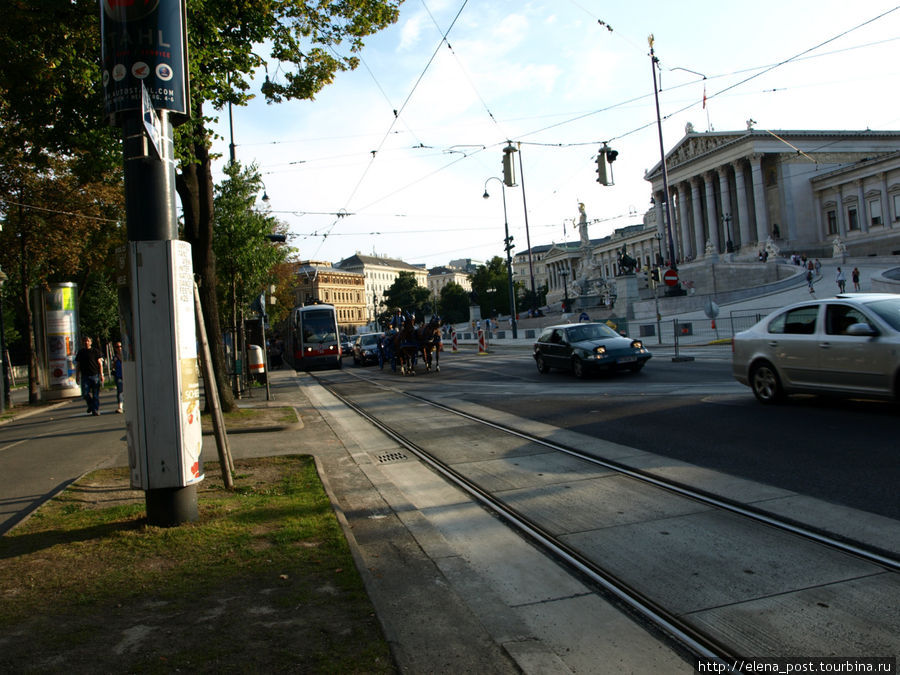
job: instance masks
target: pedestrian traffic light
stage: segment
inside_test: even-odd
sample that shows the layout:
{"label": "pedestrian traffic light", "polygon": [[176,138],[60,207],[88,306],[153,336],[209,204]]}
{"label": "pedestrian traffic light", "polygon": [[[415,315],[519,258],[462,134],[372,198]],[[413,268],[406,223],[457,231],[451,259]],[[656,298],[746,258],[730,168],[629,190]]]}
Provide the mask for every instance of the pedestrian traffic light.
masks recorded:
{"label": "pedestrian traffic light", "polygon": [[503,182],[508,187],[517,187],[515,172],[514,153],[518,151],[516,149],[510,142],[504,150],[503,163]]}

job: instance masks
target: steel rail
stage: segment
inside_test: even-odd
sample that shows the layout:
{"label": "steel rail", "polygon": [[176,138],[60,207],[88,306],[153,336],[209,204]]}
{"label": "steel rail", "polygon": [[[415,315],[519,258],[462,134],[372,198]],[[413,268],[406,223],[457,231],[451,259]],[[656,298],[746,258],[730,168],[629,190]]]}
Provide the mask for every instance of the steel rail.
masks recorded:
{"label": "steel rail", "polygon": [[[339,392],[328,381],[313,375],[319,384],[349,408],[408,450],[439,474],[467,493],[527,536],[552,555],[608,592],[636,613],[667,633],[695,656],[726,665],[741,657],[731,652],[728,647],[695,629],[630,586],[609,573],[557,539],[543,528],[451,468],[422,448]],[[442,409],[446,407],[420,397],[413,397]],[[499,425],[487,424],[501,431],[510,431]],[[473,416],[467,416],[475,423],[486,423]],[[448,412],[459,412],[446,408]]]}

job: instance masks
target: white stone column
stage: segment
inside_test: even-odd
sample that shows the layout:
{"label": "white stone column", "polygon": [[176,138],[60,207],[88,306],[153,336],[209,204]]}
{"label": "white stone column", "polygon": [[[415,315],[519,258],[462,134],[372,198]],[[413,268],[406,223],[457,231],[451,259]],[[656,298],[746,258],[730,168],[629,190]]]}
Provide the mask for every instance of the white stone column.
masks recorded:
{"label": "white stone column", "polygon": [[769,228],[762,170],[762,154],[754,154],[750,156],[754,200],[754,204],[756,215],[756,228],[758,241],[762,242],[766,241],[769,235]]}
{"label": "white stone column", "polygon": [[858,209],[858,215],[860,228],[862,233],[867,233],[869,230],[868,206],[865,199],[863,179],[858,179],[857,181],[859,206]]}
{"label": "white stone column", "polygon": [[744,170],[742,160],[738,160],[733,163],[735,176],[737,203],[732,222],[734,228],[738,239],[742,245],[750,245],[756,238],[758,246],[762,246],[765,240],[759,240],[756,235],[751,226],[750,213],[747,201]]}
{"label": "white stone column", "polygon": [[665,238],[665,215],[663,207],[663,198],[664,193],[661,191],[657,191],[653,193],[655,205],[654,203],[654,207],[657,223],[657,231]]}
{"label": "white stone column", "polygon": [[718,228],[713,179],[713,174],[707,172],[703,177],[706,193],[707,219],[712,246],[715,253],[720,253],[721,249]]}
{"label": "white stone column", "polygon": [[734,217],[732,211],[727,166],[717,167],[721,197],[721,206],[724,236],[727,242],[729,239],[729,230],[731,230],[730,236],[733,251],[738,249],[738,237],[735,236],[734,229]]}
{"label": "white stone column", "polygon": [[825,236],[825,226],[822,219],[822,212],[821,191],[815,191],[813,196],[815,215],[816,231],[817,239],[824,242]]}
{"label": "white stone column", "polygon": [[841,185],[835,188],[837,194],[836,195],[838,226],[838,232],[840,237],[845,240],[847,236],[847,222],[844,213],[844,208]]}
{"label": "white stone column", "polygon": [[703,179],[695,177],[690,180],[692,195],[694,232],[695,236],[696,248],[697,253],[696,257],[699,258],[705,255],[705,243],[703,223],[702,207],[700,190],[698,182]]}
{"label": "white stone column", "polygon": [[682,256],[684,260],[694,257],[698,257],[693,245],[694,240],[691,236],[689,212],[689,196],[690,186],[686,183],[680,183],[678,187],[678,202],[682,239],[683,247]]}
{"label": "white stone column", "polygon": [[891,196],[888,191],[887,172],[881,172],[882,186],[882,217],[884,228],[893,228],[894,219],[894,215],[891,210],[892,202]]}

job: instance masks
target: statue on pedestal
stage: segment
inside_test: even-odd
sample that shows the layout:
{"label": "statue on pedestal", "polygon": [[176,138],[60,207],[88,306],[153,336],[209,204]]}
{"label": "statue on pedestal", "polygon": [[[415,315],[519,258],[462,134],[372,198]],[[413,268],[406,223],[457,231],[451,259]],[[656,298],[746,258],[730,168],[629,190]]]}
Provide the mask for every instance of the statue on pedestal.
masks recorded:
{"label": "statue on pedestal", "polygon": [[832,258],[844,258],[847,253],[847,249],[845,244],[838,235],[836,236],[832,242],[833,250]]}

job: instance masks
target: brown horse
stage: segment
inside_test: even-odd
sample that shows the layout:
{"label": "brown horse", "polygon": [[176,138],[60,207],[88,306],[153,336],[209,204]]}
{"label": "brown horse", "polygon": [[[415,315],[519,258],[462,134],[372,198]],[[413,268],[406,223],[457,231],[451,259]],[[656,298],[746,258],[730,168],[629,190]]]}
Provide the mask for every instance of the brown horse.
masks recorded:
{"label": "brown horse", "polygon": [[428,323],[423,325],[417,330],[416,335],[419,346],[426,368],[426,372],[431,372],[432,368],[432,363],[434,363],[434,372],[440,372],[439,361],[439,355],[441,343],[441,338],[440,329],[442,322],[438,317],[433,317]]}
{"label": "brown horse", "polygon": [[407,319],[401,328],[393,337],[394,354],[400,366],[401,375],[415,375],[415,371],[414,364],[418,347],[415,328],[412,319]]}

